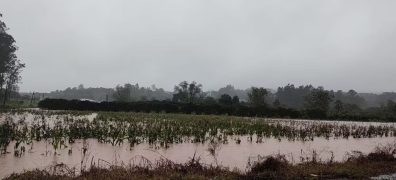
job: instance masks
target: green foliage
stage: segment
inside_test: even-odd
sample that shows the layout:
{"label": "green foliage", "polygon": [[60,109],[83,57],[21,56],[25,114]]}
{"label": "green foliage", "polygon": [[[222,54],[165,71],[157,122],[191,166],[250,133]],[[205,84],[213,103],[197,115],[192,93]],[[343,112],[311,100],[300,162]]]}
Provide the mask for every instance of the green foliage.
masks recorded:
{"label": "green foliage", "polygon": [[216,105],[217,103],[216,99],[210,96],[206,97],[205,97],[202,103],[208,105]]}
{"label": "green foliage", "polygon": [[279,99],[277,99],[273,102],[273,106],[276,108],[277,108],[281,107],[281,103],[280,103]]}
{"label": "green foliage", "polygon": [[334,108],[337,114],[338,113],[339,114],[343,112],[344,110],[344,105],[342,101],[338,100],[336,100],[334,104]]}
{"label": "green foliage", "polygon": [[358,94],[355,90],[349,90],[348,92],[338,91],[334,93],[334,100],[336,101],[338,100],[345,104],[355,105],[359,107],[366,107],[366,103],[365,99]]}
{"label": "green foliage", "polygon": [[306,101],[305,107],[306,109],[313,110],[319,110],[325,112],[326,112],[329,110],[330,104],[333,100],[334,96],[328,91],[324,90],[322,87],[318,87],[320,88],[314,89],[305,97],[305,103]]}
{"label": "green foliage", "polygon": [[256,107],[261,106],[265,106],[266,104],[266,96],[268,95],[268,91],[264,88],[262,88],[252,87],[249,93],[248,94],[249,99],[249,103]]}
{"label": "green foliage", "polygon": [[304,106],[305,97],[315,88],[311,85],[302,86],[296,87],[292,84],[289,84],[283,87],[279,87],[275,95],[277,95],[276,96],[280,103],[288,107],[296,109],[302,109]]}
{"label": "green foliage", "polygon": [[243,101],[247,101],[248,99],[248,95],[247,95],[249,90],[236,89],[235,87],[231,85],[227,85],[227,86],[221,88],[216,91],[209,91],[208,93],[210,96],[215,98],[218,99],[224,94],[227,94],[233,97],[237,96],[238,97]]}
{"label": "green foliage", "polygon": [[[126,84],[122,86],[119,85],[114,88],[86,88],[81,85],[78,87],[68,88],[64,90],[41,94],[48,98],[73,100],[71,99],[91,99],[99,102],[106,101],[135,102],[139,101],[168,100],[172,100],[172,92],[168,92],[163,89],[153,86],[148,88],[139,86],[138,84]],[[369,94],[365,93],[358,93],[354,90],[350,90],[346,92],[340,91],[327,90],[329,93],[334,95],[334,101],[330,105],[336,114],[335,104],[334,102],[338,100],[343,103],[344,108],[342,113],[339,114],[355,115],[364,111],[370,107],[375,106],[379,107],[386,106],[388,100],[396,100],[396,93]],[[293,84],[289,84],[283,87],[279,87],[276,93],[272,94],[269,90],[265,98],[266,104],[276,108],[281,107],[286,108],[290,108],[298,110],[303,110],[306,106],[306,97],[310,95],[316,88],[311,85],[303,86],[294,86]],[[227,94],[234,98],[236,95],[242,104],[249,101],[248,94],[251,90],[249,89],[245,90],[235,89],[232,85],[228,85],[216,91],[201,92],[192,98],[195,104],[206,104],[210,105],[217,104],[213,101],[218,101],[223,94]],[[189,103],[191,99],[188,92],[190,83],[186,82],[182,82],[174,93],[173,98],[174,102]],[[10,95],[17,97],[18,95],[11,92]],[[233,104],[238,104],[236,99],[233,99]],[[24,95],[28,97],[24,99],[29,99],[29,93]],[[193,87],[199,85],[195,84]]]}
{"label": "green foliage", "polygon": [[[131,84],[125,84],[124,86],[120,86],[120,85],[116,86],[114,93],[112,89],[108,90],[109,94],[113,94],[113,98],[108,100],[113,100],[121,102],[143,101],[152,100],[161,100],[170,99],[171,97],[171,93],[166,92],[165,90],[161,88],[156,88],[153,84],[153,86],[149,88],[141,87],[140,88],[138,84],[133,85]],[[96,98],[92,98],[95,99],[101,99],[98,97]],[[102,98],[106,96],[102,95]]]}
{"label": "green foliage", "polygon": [[237,96],[233,96],[232,101],[233,104],[239,104],[240,102],[239,97]]}
{"label": "green foliage", "polygon": [[220,104],[225,105],[231,105],[233,104],[233,100],[231,96],[227,94],[223,94],[223,96],[222,94],[219,100],[218,100]]}
{"label": "green foliage", "polygon": [[11,35],[7,33],[8,28],[6,26],[4,22],[0,18],[0,99],[4,105],[9,98],[11,93],[18,91],[18,84],[21,78],[20,73],[25,66],[24,64],[20,62],[16,55],[17,47],[14,39]]}
{"label": "green foliage", "polygon": [[[25,119],[21,119],[17,121],[8,121],[0,126],[0,147],[4,150],[11,141],[17,141],[19,148],[33,141],[48,140],[55,150],[67,147],[67,142],[72,143],[79,139],[86,139],[93,138],[103,143],[109,143],[113,145],[118,145],[127,142],[132,146],[142,143],[146,143],[165,148],[174,143],[192,142],[197,143],[211,142],[215,139],[221,143],[230,143],[229,137],[232,137],[237,144],[241,136],[247,136],[251,143],[263,143],[262,139],[266,137],[291,140],[310,141],[317,137],[332,138],[366,138],[396,136],[396,129],[392,126],[351,126],[335,123],[313,123],[298,121],[291,123],[283,123],[277,120],[270,120],[262,118],[248,118],[229,116],[197,115],[175,114],[147,113],[102,112],[93,120],[88,120],[84,115],[88,112],[64,111],[57,112],[49,111],[30,111],[34,115],[32,120],[27,123]],[[26,112],[21,110],[12,113],[21,114]],[[55,123],[49,126],[48,122]]]}
{"label": "green foliage", "polygon": [[201,84],[197,84],[194,80],[192,83],[188,83],[187,81],[183,81],[177,86],[175,86],[174,90],[173,101],[177,102],[190,103],[195,103],[200,99],[202,99],[202,86]]}

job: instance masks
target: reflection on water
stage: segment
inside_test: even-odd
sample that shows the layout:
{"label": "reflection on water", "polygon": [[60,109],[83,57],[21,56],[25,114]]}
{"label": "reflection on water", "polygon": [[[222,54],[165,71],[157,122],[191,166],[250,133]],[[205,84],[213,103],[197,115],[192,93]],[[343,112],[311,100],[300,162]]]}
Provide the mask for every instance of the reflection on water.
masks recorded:
{"label": "reflection on water", "polygon": [[[154,147],[147,144],[141,144],[130,148],[129,144],[124,144],[120,146],[113,146],[109,144],[98,143],[97,140],[91,139],[84,141],[80,140],[66,148],[57,151],[55,156],[54,151],[49,143],[41,142],[34,142],[32,147],[27,147],[28,150],[20,157],[16,157],[11,153],[0,156],[0,177],[4,177],[14,172],[20,172],[37,168],[42,169],[54,164],[63,163],[71,167],[79,168],[84,167],[88,168],[93,163],[101,165],[114,164],[138,164],[137,157],[142,156],[153,162],[162,158],[165,158],[178,163],[183,163],[191,159],[194,155],[200,158],[202,163],[216,165],[216,159],[218,164],[232,169],[237,168],[242,171],[246,170],[249,158],[253,160],[259,155],[264,156],[269,155],[284,154],[292,162],[296,163],[302,161],[301,157],[311,157],[314,149],[321,160],[328,161],[334,154],[334,160],[338,161],[342,161],[346,153],[357,150],[367,153],[372,152],[376,146],[394,143],[395,137],[379,138],[345,139],[332,139],[328,140],[321,138],[317,138],[313,141],[304,142],[300,141],[277,140],[272,138],[268,139],[264,139],[264,143],[251,143],[247,141],[247,137],[243,137],[240,145],[232,141],[227,144],[220,144],[216,150],[216,157],[213,157],[208,149],[209,144],[191,143],[173,144],[167,149]],[[12,152],[13,143],[7,149]],[[84,156],[83,154],[84,148],[88,148]]]}

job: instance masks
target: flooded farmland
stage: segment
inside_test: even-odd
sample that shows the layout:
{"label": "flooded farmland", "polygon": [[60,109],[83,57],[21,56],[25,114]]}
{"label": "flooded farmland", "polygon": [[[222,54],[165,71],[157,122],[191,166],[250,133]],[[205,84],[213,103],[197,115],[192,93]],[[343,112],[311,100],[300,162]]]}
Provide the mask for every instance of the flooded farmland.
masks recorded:
{"label": "flooded farmland", "polygon": [[146,165],[153,164],[158,160],[165,159],[180,163],[186,162],[192,158],[200,158],[204,164],[219,165],[233,169],[235,168],[243,172],[249,168],[249,164],[261,156],[283,154],[290,162],[297,163],[307,161],[313,158],[323,161],[343,161],[352,151],[360,151],[364,153],[372,152],[376,147],[395,142],[396,123],[352,122],[273,119],[257,118],[247,118],[224,116],[140,113],[95,113],[73,112],[58,112],[33,110],[28,111],[9,113],[3,113],[0,118],[1,126],[1,132],[0,178],[15,172],[21,172],[35,168],[44,169],[52,165],[63,163],[72,168],[88,168],[93,164],[100,166],[138,164]]}

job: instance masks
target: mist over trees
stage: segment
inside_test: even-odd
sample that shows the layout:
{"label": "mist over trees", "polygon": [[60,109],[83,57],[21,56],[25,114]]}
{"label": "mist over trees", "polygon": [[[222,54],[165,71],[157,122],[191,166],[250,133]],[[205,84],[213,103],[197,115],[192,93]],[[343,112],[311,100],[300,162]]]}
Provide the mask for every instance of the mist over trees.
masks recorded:
{"label": "mist over trees", "polygon": [[172,100],[175,102],[191,103],[195,103],[199,102],[203,99],[205,95],[202,91],[202,85],[197,83],[194,81],[190,83],[186,82],[188,81],[184,81],[179,84],[180,85],[175,86]]}
{"label": "mist over trees", "polygon": [[133,85],[128,83],[123,86],[119,85],[115,87],[115,91],[112,93],[114,101],[129,102],[137,101],[158,100],[164,100],[172,98],[172,94],[168,92],[161,88],[156,88],[155,84],[150,87],[141,87],[137,84]]}
{"label": "mist over trees", "polygon": [[249,101],[248,101],[251,105],[256,106],[266,106],[266,98],[268,94],[268,91],[264,88],[262,88],[252,87],[249,92],[248,95]]}
{"label": "mist over trees", "polygon": [[[7,101],[11,98],[14,93],[19,91],[18,84],[21,78],[20,73],[25,66],[16,56],[17,46],[15,45],[15,41],[13,37],[9,34],[7,32],[8,29],[5,23],[0,19],[0,99],[3,105],[5,105]],[[0,18],[3,16],[0,12]]]}
{"label": "mist over trees", "polygon": [[244,90],[240,89],[236,89],[233,85],[225,85],[227,86],[223,87],[216,91],[209,91],[208,90],[207,95],[212,97],[218,99],[223,95],[225,94],[229,95],[233,97],[236,96],[242,101],[248,101],[248,93],[249,89]]}
{"label": "mist over trees", "polygon": [[305,97],[315,88],[311,85],[309,85],[296,87],[292,84],[289,84],[283,87],[279,87],[275,95],[277,99],[281,106],[283,106],[282,105],[287,107],[296,109],[300,109],[304,108],[304,103]]}
{"label": "mist over trees", "polygon": [[[381,105],[374,107],[369,106],[365,98],[360,94],[354,90],[344,91],[327,90],[322,87],[315,87],[311,85],[300,86],[296,86],[289,84],[283,87],[279,87],[277,92],[272,93],[271,90],[261,87],[254,87],[244,90],[239,90],[230,85],[215,91],[204,92],[201,84],[193,81],[191,82],[183,81],[176,85],[173,92],[168,92],[161,88],[151,87],[141,87],[137,84],[133,85],[128,83],[123,85],[119,85],[114,88],[84,88],[83,84],[73,88],[68,88],[63,91],[55,91],[44,95],[48,98],[73,99],[91,99],[100,102],[109,101],[113,101],[111,108],[116,111],[118,107],[124,110],[153,111],[178,112],[188,113],[197,112],[208,114],[214,113],[219,114],[224,113],[229,114],[253,116],[286,116],[303,118],[324,119],[328,118],[335,119],[362,119],[369,120],[378,118],[387,121],[394,121],[396,118],[396,104],[393,98],[395,93],[386,93],[375,95],[378,101],[384,101]],[[106,104],[101,103],[91,105],[97,109],[107,109]],[[73,104],[79,104],[78,101],[64,102],[68,104],[60,107],[73,108]],[[49,107],[53,101],[46,101],[43,107]],[[240,100],[240,97],[232,94],[239,94],[243,97],[247,97],[247,100]]]}
{"label": "mist over trees", "polygon": [[330,108],[330,103],[333,101],[334,97],[333,93],[325,90],[324,89],[323,87],[319,87],[317,88],[313,88],[309,93],[309,94],[305,96],[305,109],[307,110],[311,117],[318,117],[316,118],[326,117],[328,112]]}
{"label": "mist over trees", "polygon": [[[59,90],[43,94],[48,98],[56,98],[72,100],[73,99],[91,99],[99,102],[104,101],[113,101],[132,102],[137,101],[164,100],[187,103],[198,103],[211,104],[215,103],[230,104],[230,97],[232,102],[231,104],[244,103],[260,104],[259,101],[251,99],[258,90],[254,87],[243,90],[234,88],[231,84],[217,90],[207,91],[202,90],[203,86],[200,83],[183,81],[176,85],[173,92],[167,91],[154,85],[150,87],[142,87],[138,84],[134,84],[127,83],[123,85],[119,85],[114,88],[86,88],[82,85],[64,90]],[[385,93],[379,94],[359,93],[354,90],[344,91],[340,91],[326,90],[322,87],[315,88],[313,85],[306,85],[296,86],[291,83],[283,87],[279,87],[273,94],[270,89],[261,88],[262,91],[266,90],[264,101],[260,100],[262,105],[264,102],[266,106],[300,109],[305,109],[316,106],[312,104],[312,92],[316,92],[320,89],[327,92],[331,99],[329,105],[329,109],[333,110],[355,112],[368,108],[386,106],[389,100],[396,101],[396,93]],[[251,93],[253,89],[254,94]]]}
{"label": "mist over trees", "polygon": [[75,99],[89,99],[97,101],[106,101],[108,97],[109,102],[110,101],[114,101],[113,97],[114,89],[110,88],[85,88],[82,84],[77,87],[69,88],[71,87],[64,89],[66,90],[57,90],[43,95],[47,98],[66,99],[70,100]]}
{"label": "mist over trees", "polygon": [[156,88],[155,85],[148,87],[141,87],[137,84],[133,85],[129,83],[122,85],[118,85],[114,88],[105,88],[101,87],[97,88],[85,88],[82,84],[77,87],[70,88],[70,87],[63,90],[58,90],[43,94],[46,98],[63,99],[71,100],[76,99],[88,99],[100,102],[103,101],[113,101],[130,102],[135,101],[158,100],[164,100],[172,98],[172,93],[168,92],[161,88]]}
{"label": "mist over trees", "polygon": [[[231,97],[231,96],[227,94],[223,94],[218,100],[218,102],[219,104],[227,106],[236,105],[240,104],[240,101],[238,96],[235,96]],[[211,96],[210,98],[212,98]]]}
{"label": "mist over trees", "polygon": [[396,93],[394,92],[385,92],[380,94],[368,93],[359,93],[359,97],[360,96],[365,99],[366,103],[366,107],[377,107],[386,105],[389,99],[390,100],[396,102]]}

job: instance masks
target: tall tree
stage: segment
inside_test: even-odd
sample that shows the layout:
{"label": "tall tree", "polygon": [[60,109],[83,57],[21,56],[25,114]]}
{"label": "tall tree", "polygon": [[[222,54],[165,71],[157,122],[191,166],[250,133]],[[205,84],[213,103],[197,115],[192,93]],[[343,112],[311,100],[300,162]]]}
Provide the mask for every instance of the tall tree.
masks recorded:
{"label": "tall tree", "polygon": [[342,101],[338,100],[336,100],[334,104],[334,108],[337,114],[341,114],[344,110],[344,105]]}
{"label": "tall tree", "polygon": [[137,84],[133,85],[129,83],[128,83],[123,86],[118,85],[115,89],[113,96],[114,100],[119,101],[129,102],[132,101],[138,101],[159,100],[166,100],[172,98],[171,93],[166,92],[165,90],[161,88],[156,88],[154,84],[150,87],[141,87]]}
{"label": "tall tree", "polygon": [[[9,98],[10,93],[18,90],[18,84],[21,78],[20,73],[25,66],[17,57],[15,53],[18,48],[15,44],[14,38],[9,34],[7,32],[8,29],[4,22],[0,19],[0,98],[3,100],[3,106]],[[0,12],[0,17],[1,19],[2,15]]]}
{"label": "tall tree", "polygon": [[114,92],[113,96],[116,101],[124,102],[128,102],[132,100],[131,98],[132,86],[132,85],[127,83],[123,86],[117,85],[115,89],[115,94]]}
{"label": "tall tree", "polygon": [[366,102],[364,98],[359,95],[355,90],[349,90],[348,92],[344,92],[340,90],[338,90],[338,91],[334,93],[334,99],[335,101],[340,100],[342,103],[347,104],[356,105],[360,107],[362,107],[366,106]]}
{"label": "tall tree", "polygon": [[231,96],[227,94],[225,94],[221,95],[221,96],[218,101],[219,101],[220,104],[225,105],[231,105],[233,104],[233,100]]}
{"label": "tall tree", "polygon": [[188,81],[183,81],[177,86],[175,86],[174,90],[173,101],[179,102],[190,103],[196,103],[202,94],[202,85],[197,83],[194,81],[190,83],[186,82]]}
{"label": "tall tree", "polygon": [[265,100],[267,95],[268,95],[268,91],[264,88],[262,88],[252,87],[249,93],[248,92],[249,103],[254,106],[265,106],[266,104]]}
{"label": "tall tree", "polygon": [[324,90],[324,88],[323,87],[319,87],[317,88],[312,90],[310,94],[305,97],[305,105],[306,109],[317,110],[324,112],[326,112],[329,110],[330,104],[333,100],[334,96],[331,92]]}
{"label": "tall tree", "polygon": [[292,84],[289,84],[283,87],[279,87],[276,93],[276,97],[279,101],[279,103],[287,107],[291,108],[300,109],[304,108],[304,105],[305,97],[315,88],[311,85],[302,86],[297,87]]}

